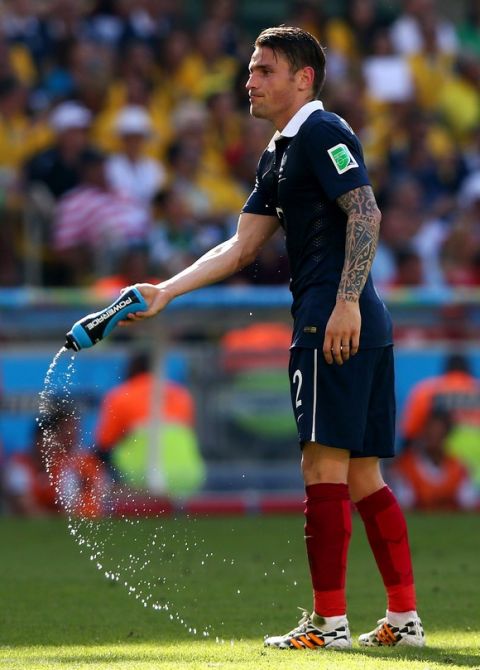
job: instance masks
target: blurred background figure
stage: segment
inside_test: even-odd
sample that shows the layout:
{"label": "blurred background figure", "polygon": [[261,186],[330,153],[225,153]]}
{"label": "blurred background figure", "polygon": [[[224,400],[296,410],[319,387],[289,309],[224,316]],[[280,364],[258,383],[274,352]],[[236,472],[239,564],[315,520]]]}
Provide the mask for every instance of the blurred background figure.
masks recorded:
{"label": "blurred background figure", "polygon": [[27,184],[34,186],[41,185],[45,187],[48,193],[55,200],[79,184],[81,156],[87,147],[88,139],[88,131],[93,117],[87,108],[73,101],[69,101],[60,104],[53,111],[50,117],[50,125],[54,134],[54,139],[50,146],[33,156],[31,160],[25,165],[24,173]]}
{"label": "blurred background figure", "polygon": [[412,388],[405,405],[401,423],[401,435],[407,447],[422,436],[432,412],[441,411],[449,414],[451,423],[448,442],[446,442],[448,454],[459,458],[467,468],[474,484],[478,487],[480,483],[480,381],[473,373],[467,356],[459,353],[453,353],[446,358],[443,374],[422,380]]}
{"label": "blurred background figure", "polygon": [[78,437],[75,418],[72,412],[55,409],[41,419],[41,424],[36,425],[31,449],[24,453],[13,454],[7,461],[4,474],[4,485],[7,508],[12,514],[24,516],[38,516],[63,511],[77,516],[88,517],[100,517],[107,508],[109,491],[108,482],[102,463],[96,456],[80,449],[77,442]]}
{"label": "blurred background figure", "polygon": [[153,268],[163,269],[166,277],[171,276],[185,267],[195,259],[195,250],[205,248],[201,240],[202,232],[190,209],[185,197],[173,186],[157,194],[154,200],[154,219],[148,241],[149,257]]}
{"label": "blurred background figure", "polygon": [[205,468],[194,433],[195,407],[191,394],[185,386],[169,380],[157,378],[153,372],[149,355],[145,351],[134,355],[129,362],[125,381],[107,393],[102,402],[96,432],[96,452],[100,459],[109,466],[114,479],[137,489],[148,488],[157,493],[181,497],[195,492],[202,486],[205,476]]}
{"label": "blurred background figure", "polygon": [[475,509],[478,505],[480,499],[467,468],[459,458],[449,453],[448,441],[451,435],[453,424],[450,412],[440,409],[432,409],[426,418],[420,433],[397,458],[389,473],[392,484],[401,504],[408,509],[434,510]]}
{"label": "blurred background figure", "polygon": [[150,212],[151,204],[157,192],[164,187],[166,180],[166,170],[160,161],[149,157],[145,153],[145,141],[153,131],[151,121],[145,109],[139,106],[130,106],[122,109],[116,119],[115,128],[121,142],[121,151],[109,157],[106,167],[108,181],[114,190],[129,197],[145,207],[146,211]]}
{"label": "blurred background figure", "polygon": [[480,5],[478,0],[467,0],[465,16],[458,27],[457,34],[461,49],[465,53],[480,57]]}
{"label": "blurred background figure", "polygon": [[0,78],[0,171],[3,188],[15,186],[23,163],[37,151],[42,148],[50,141],[51,133],[46,123],[40,120],[36,123],[31,122],[28,106],[28,89],[21,81],[13,75],[6,75]]}
{"label": "blurred background figure", "polygon": [[395,50],[403,54],[417,53],[426,47],[422,33],[422,25],[428,21],[433,27],[433,31],[442,51],[446,53],[455,53],[458,46],[456,33],[454,25],[439,13],[436,0],[407,0],[403,3],[403,10],[390,28]]}
{"label": "blurred background figure", "polygon": [[[162,277],[166,278],[168,274],[162,275],[161,271],[162,267],[158,262],[152,266],[150,262],[150,249],[144,242],[131,245],[120,251],[115,260],[111,269],[111,274],[103,275],[94,281],[91,286],[95,293],[102,296],[104,300],[108,300],[117,296],[122,289],[138,282],[158,283]],[[152,268],[155,268],[155,275]]]}
{"label": "blurred background figure", "polygon": [[204,21],[196,27],[194,38],[194,46],[190,66],[192,70],[194,85],[190,92],[195,98],[204,99],[214,91],[227,90],[231,89],[238,66],[236,59],[232,56],[226,53],[218,20],[211,18]]}
{"label": "blurred background figure", "polygon": [[97,150],[87,149],[81,155],[79,169],[80,174],[78,187],[71,190],[60,198],[55,209],[53,238],[55,250],[59,253],[59,257],[72,271],[72,283],[78,285],[90,275],[97,276],[112,267],[117,256],[131,244],[146,241],[149,225],[149,218],[144,206],[137,200],[114,191],[108,183],[106,167],[106,156]]}
{"label": "blurred background figure", "polygon": [[[28,88],[11,70],[0,75],[0,210],[2,218],[2,224],[0,228],[0,285],[16,285],[21,280],[17,264],[20,255],[26,251],[20,247],[22,241],[20,233],[23,216],[24,195],[21,188],[20,175],[24,161],[41,148],[50,138],[50,131],[43,121],[32,122],[28,108]],[[0,35],[0,59],[2,47]]]}
{"label": "blurred background figure", "polygon": [[457,353],[448,356],[445,361],[443,374],[423,380],[413,387],[406,402],[401,425],[401,432],[404,439],[409,442],[418,438],[423,432],[428,418],[433,410],[442,410],[451,413],[451,420],[456,423],[466,423],[480,428],[480,383],[471,370],[468,359],[465,355]]}
{"label": "blurred background figure", "polygon": [[425,284],[421,259],[416,251],[407,247],[404,249],[397,249],[395,256],[395,273],[391,282],[391,287],[417,287]]}

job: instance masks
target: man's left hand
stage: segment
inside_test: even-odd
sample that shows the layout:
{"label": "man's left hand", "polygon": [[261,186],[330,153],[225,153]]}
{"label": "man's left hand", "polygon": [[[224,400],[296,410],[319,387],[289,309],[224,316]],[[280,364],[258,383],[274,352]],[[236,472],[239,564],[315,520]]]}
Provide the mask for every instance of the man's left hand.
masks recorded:
{"label": "man's left hand", "polygon": [[361,325],[361,315],[358,301],[353,301],[337,300],[337,301],[327,324],[323,348],[323,352],[325,359],[328,364],[336,363],[340,366],[358,351]]}

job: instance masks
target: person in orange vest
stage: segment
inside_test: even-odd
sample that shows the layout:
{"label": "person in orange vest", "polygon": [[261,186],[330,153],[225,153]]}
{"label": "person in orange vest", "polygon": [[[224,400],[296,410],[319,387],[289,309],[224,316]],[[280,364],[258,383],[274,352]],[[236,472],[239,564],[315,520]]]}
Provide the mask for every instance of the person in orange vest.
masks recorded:
{"label": "person in orange vest", "polygon": [[398,497],[405,507],[423,509],[474,509],[480,502],[467,470],[461,460],[447,452],[447,441],[453,426],[452,414],[440,409],[434,409],[428,416],[420,436],[413,441],[409,447],[404,450],[393,466],[391,472],[393,486]]}
{"label": "person in orange vest", "polygon": [[[151,370],[149,354],[141,352],[133,355],[129,363],[125,381],[108,392],[103,399],[96,429],[96,439],[97,453],[101,460],[107,464],[111,464],[111,452],[120,441],[139,425],[148,421],[152,411],[152,395],[154,391],[155,377]],[[166,379],[162,384],[160,416],[163,421],[181,424],[193,428],[195,417],[194,401],[191,394],[184,386]]]}
{"label": "person in orange vest", "polygon": [[447,357],[444,374],[423,380],[414,386],[407,399],[401,423],[401,432],[406,443],[419,437],[424,430],[432,410],[437,409],[451,412],[453,421],[457,424],[462,423],[480,427],[480,384],[477,378],[472,374],[467,358],[461,354],[453,354]]}

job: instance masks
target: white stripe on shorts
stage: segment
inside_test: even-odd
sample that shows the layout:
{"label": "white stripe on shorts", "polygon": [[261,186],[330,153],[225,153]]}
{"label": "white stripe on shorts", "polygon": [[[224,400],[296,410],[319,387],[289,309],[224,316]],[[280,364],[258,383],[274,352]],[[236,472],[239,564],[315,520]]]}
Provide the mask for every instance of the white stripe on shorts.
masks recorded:
{"label": "white stripe on shorts", "polygon": [[311,441],[314,442],[316,441],[316,434],[315,430],[316,422],[316,416],[317,394],[317,359],[318,349],[313,349],[314,357],[314,361],[313,384],[313,397],[312,420],[312,428]]}

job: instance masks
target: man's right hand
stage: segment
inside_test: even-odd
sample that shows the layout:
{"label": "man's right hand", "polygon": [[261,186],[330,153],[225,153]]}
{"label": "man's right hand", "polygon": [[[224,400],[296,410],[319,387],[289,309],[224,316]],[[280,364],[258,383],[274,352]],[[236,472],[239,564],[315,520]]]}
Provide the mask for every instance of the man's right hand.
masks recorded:
{"label": "man's right hand", "polygon": [[130,313],[125,320],[119,322],[120,326],[130,325],[134,322],[143,320],[154,316],[164,309],[173,298],[168,289],[161,284],[155,285],[148,283],[141,283],[126,287],[120,292],[123,293],[135,287],[142,295],[148,306],[146,310]]}

